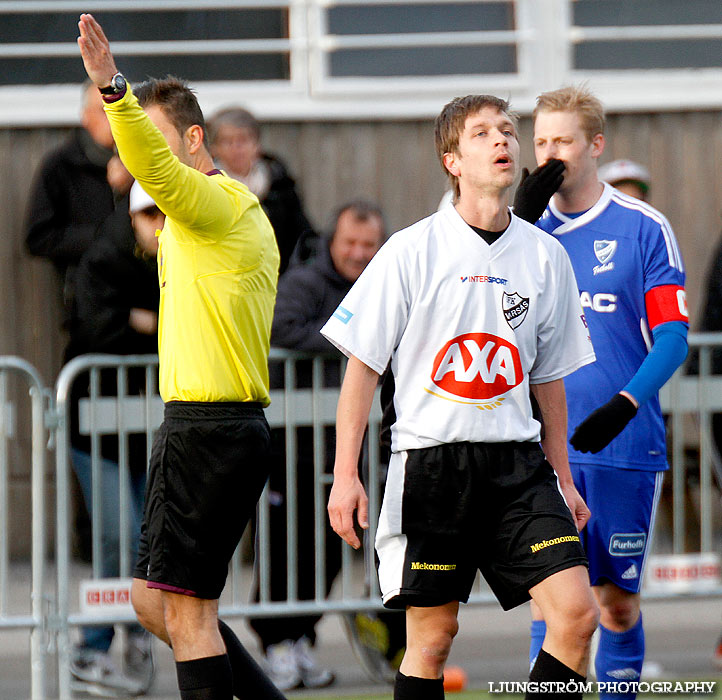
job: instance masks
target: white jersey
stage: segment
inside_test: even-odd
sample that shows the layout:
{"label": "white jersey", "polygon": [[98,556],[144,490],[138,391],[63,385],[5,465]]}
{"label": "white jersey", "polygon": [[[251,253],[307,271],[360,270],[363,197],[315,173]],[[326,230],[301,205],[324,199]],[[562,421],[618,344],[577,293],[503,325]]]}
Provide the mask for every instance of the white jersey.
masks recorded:
{"label": "white jersey", "polygon": [[322,334],[348,356],[354,356],[381,375],[390,362],[395,384],[394,403],[396,421],[391,428],[393,452],[461,441],[482,442],[539,441],[540,425],[532,416],[528,384],[543,383],[562,378],[595,358],[579,299],[575,278],[566,252],[554,238],[515,216],[502,236],[489,246],[462,218],[454,207],[448,207],[392,236],[372,260],[322,330]]}

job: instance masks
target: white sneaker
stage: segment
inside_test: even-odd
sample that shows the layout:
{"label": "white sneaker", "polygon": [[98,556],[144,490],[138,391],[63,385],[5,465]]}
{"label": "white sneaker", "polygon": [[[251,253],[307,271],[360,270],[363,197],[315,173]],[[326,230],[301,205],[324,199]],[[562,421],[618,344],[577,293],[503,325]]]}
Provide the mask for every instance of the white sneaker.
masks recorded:
{"label": "white sneaker", "polygon": [[95,650],[79,648],[75,650],[71,664],[71,673],[73,677],[71,681],[71,691],[106,698],[131,697],[136,696],[144,692],[139,682],[126,676],[117,669],[109,655],[106,653]]}
{"label": "white sneaker", "polygon": [[139,683],[144,694],[150,689],[155,673],[152,649],[152,636],[147,631],[128,633],[123,659],[123,669],[125,674]]}
{"label": "white sneaker", "polygon": [[300,687],[302,684],[302,679],[296,656],[294,652],[294,642],[290,639],[267,647],[265,658],[265,665],[270,679],[279,690],[284,691]]}
{"label": "white sneaker", "polygon": [[304,687],[311,689],[327,687],[335,681],[335,674],[329,669],[319,666],[316,661],[310,640],[304,636],[295,642],[293,646],[293,650],[296,660],[297,667],[300,673],[301,679]]}

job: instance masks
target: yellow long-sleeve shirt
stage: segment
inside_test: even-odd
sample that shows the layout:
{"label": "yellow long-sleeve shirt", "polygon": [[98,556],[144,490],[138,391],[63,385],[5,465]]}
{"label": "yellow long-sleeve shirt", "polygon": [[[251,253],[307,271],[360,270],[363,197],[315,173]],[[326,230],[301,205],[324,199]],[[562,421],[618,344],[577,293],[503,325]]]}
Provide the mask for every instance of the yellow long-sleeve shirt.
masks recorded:
{"label": "yellow long-sleeve shirt", "polygon": [[160,393],[163,400],[218,402],[237,401],[270,402],[267,362],[279,264],[279,255],[273,230],[256,197],[244,185],[218,172],[210,176],[181,163],[169,148],[160,131],[152,123],[129,88],[125,96],[105,107],[121,160],[167,217],[159,239],[158,263],[160,288],[159,330]]}

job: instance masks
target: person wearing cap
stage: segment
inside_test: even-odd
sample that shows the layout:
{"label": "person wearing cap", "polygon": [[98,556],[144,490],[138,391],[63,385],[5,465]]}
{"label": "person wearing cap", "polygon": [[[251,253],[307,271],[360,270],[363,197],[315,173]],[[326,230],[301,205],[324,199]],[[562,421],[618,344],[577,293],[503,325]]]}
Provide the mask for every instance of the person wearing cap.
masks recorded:
{"label": "person wearing cap", "polygon": [[600,166],[598,170],[599,181],[606,182],[625,194],[636,198],[646,202],[649,191],[650,183],[650,175],[648,169],[642,165],[627,159],[618,159]]}
{"label": "person wearing cap", "polygon": [[[86,353],[135,354],[155,354],[157,350],[157,325],[159,294],[155,256],[157,249],[156,229],[162,228],[164,217],[153,201],[136,182],[118,203],[115,210],[99,227],[97,237],[80,259],[75,272],[75,290],[70,319],[70,356]],[[128,625],[127,643],[123,656],[123,670],[116,668],[109,654],[115,631],[112,625],[85,627],[81,629],[81,640],[74,650],[71,665],[73,690],[92,694],[135,695],[146,693],[154,676],[149,634],[138,624]],[[102,436],[101,441],[100,477],[102,481],[102,500],[100,505],[101,539],[101,577],[129,576],[120,569],[120,497],[118,440],[116,436]],[[72,461],[89,513],[93,512],[93,475],[89,439],[78,432],[77,402],[88,394],[88,376],[85,372],[73,384],[71,420]],[[144,497],[147,454],[145,435],[131,434],[128,441],[131,546],[133,558],[136,554]],[[99,374],[101,395],[117,394],[115,369],[106,369]],[[128,393],[137,394],[145,389],[145,370],[131,369],[128,374]],[[118,167],[115,177],[122,177],[122,165],[116,156],[113,168]]]}

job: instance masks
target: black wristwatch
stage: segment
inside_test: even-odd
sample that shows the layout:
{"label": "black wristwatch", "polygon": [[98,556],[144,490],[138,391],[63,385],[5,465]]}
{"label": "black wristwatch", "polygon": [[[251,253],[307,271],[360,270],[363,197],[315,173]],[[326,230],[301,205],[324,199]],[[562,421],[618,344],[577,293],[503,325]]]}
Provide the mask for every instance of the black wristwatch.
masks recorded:
{"label": "black wristwatch", "polygon": [[118,71],[111,79],[110,86],[99,88],[99,92],[104,95],[115,95],[126,90],[127,85],[125,77]]}

